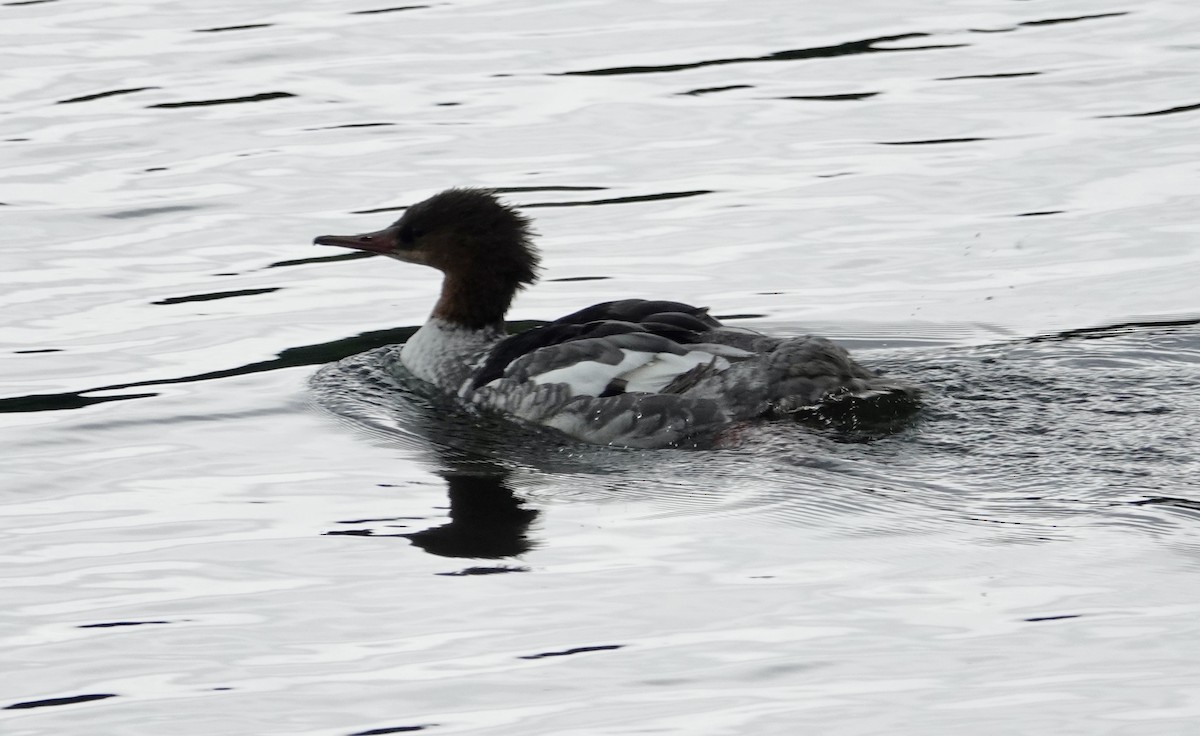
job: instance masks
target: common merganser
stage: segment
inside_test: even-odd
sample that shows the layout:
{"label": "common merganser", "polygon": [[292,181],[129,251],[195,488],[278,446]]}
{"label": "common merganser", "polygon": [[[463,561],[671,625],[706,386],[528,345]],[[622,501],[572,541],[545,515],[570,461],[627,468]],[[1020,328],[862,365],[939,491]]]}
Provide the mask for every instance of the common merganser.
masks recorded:
{"label": "common merganser", "polygon": [[780,338],[721,324],[704,309],[676,302],[633,299],[601,303],[516,335],[507,336],[504,318],[516,293],[537,280],[540,264],[529,219],[484,189],[452,188],[410,207],[398,221],[383,230],[359,235],[316,237],[314,244],[341,246],[436,268],[445,274],[440,295],[429,319],[404,345],[388,354],[412,374],[474,406],[550,427],[587,442],[642,448],[675,446],[738,421],[839,404],[915,405],[920,389],[904,381],[882,377],[852,360],[843,348],[817,336]]}

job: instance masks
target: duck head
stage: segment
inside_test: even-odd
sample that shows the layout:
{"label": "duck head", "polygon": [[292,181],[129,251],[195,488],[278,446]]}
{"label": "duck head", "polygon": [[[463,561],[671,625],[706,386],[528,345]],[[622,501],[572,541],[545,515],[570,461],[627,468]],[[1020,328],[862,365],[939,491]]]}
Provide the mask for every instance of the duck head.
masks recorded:
{"label": "duck head", "polygon": [[538,279],[539,256],[532,243],[533,232],[528,219],[486,189],[452,188],[409,207],[400,219],[383,230],[356,235],[322,235],[313,240],[315,244],[336,246],[385,255],[402,261],[436,268],[444,273],[442,296],[434,310],[434,316],[475,329],[502,321],[515,293]]}

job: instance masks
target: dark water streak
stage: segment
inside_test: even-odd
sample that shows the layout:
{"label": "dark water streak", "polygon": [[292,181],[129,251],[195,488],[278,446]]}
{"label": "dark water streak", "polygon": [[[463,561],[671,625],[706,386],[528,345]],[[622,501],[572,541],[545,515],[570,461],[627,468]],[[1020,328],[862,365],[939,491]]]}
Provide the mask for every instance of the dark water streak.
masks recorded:
{"label": "dark water streak", "polygon": [[248,289],[208,293],[166,298],[151,302],[152,305],[171,305],[185,303],[213,301],[237,297],[260,295],[279,291],[285,287],[265,287],[267,288]]}
{"label": "dark water streak", "polygon": [[214,106],[249,103],[295,97],[295,94],[286,92],[268,92],[239,97],[163,103],[146,106],[150,109],[169,109]]}
{"label": "dark water streak", "polygon": [[158,89],[160,87],[147,86],[149,87],[140,87],[111,90],[57,101],[55,104],[72,104],[92,101],[115,96],[130,94],[143,91]]}
{"label": "dark water streak", "polygon": [[673,72],[717,66],[758,62],[774,62],[836,57],[876,53],[889,53],[963,47],[967,44],[948,44],[893,48],[878,48],[876,44],[927,37],[931,35],[927,33],[904,33],[827,46],[781,51],[753,57],[735,57],[666,65],[629,66],[562,72],[558,76],[607,76]]}
{"label": "dark water streak", "polygon": [[751,89],[754,85],[740,84],[715,87],[699,88],[677,94],[684,96],[698,96],[740,89]]}
{"label": "dark water streak", "polygon": [[1155,117],[1195,111],[1200,110],[1200,103],[1199,103],[1140,113],[1118,114],[1098,116],[1098,118],[1104,119],[1123,118],[1134,118]]}
{"label": "dark water streak", "polygon": [[71,705],[117,697],[117,694],[91,694],[45,699],[41,700],[20,702],[3,707],[2,710],[18,710]]}
{"label": "dark water streak", "polygon": [[285,349],[275,359],[250,363],[228,369],[178,377],[108,385],[79,391],[0,398],[0,413],[13,413],[70,410],[106,402],[153,397],[156,393],[137,393],[112,396],[87,396],[91,394],[104,391],[121,391],[133,388],[193,383],[309,365],[320,365],[371,349],[406,341],[419,328],[405,327],[388,330],[369,331],[350,337],[328,342]]}
{"label": "dark water streak", "polygon": [[275,24],[267,23],[259,23],[257,24],[248,24],[197,29],[192,32],[199,33],[210,33],[236,31],[258,29],[271,27]]}
{"label": "dark water streak", "polygon": [[902,141],[881,141],[877,142],[878,145],[901,146],[937,145],[967,143],[988,141],[993,139],[982,137],[963,137],[961,138],[927,139],[922,140]]}
{"label": "dark water streak", "polygon": [[714,190],[694,190],[692,191],[669,192],[583,201],[564,201],[529,203],[519,205],[520,209],[537,208],[547,208],[625,204],[678,199],[712,194]]}
{"label": "dark water streak", "polygon": [[349,12],[348,15],[374,15],[405,11],[429,8],[429,5],[410,5],[406,6],[399,6],[386,8],[356,11]]}
{"label": "dark water streak", "polygon": [[384,736],[388,734],[405,733],[419,732],[438,725],[439,724],[423,724],[425,725],[407,726],[385,727],[355,732],[347,735],[350,736]]}
{"label": "dark water streak", "polygon": [[1022,22],[1017,25],[1027,27],[1036,27],[1056,25],[1092,20],[1125,16],[1131,13],[1127,11],[1104,13],[1079,16],[1058,17],[1054,18]]}
{"label": "dark water streak", "polygon": [[877,91],[875,92],[847,93],[820,95],[801,95],[780,97],[775,99],[788,100],[811,101],[858,101],[868,99],[883,94]]}
{"label": "dark water streak", "polygon": [[1016,72],[983,74],[967,75],[944,77],[937,78],[937,81],[981,80],[982,79],[1001,79],[1029,77],[1042,75],[1045,72],[1037,71],[1030,72]]}

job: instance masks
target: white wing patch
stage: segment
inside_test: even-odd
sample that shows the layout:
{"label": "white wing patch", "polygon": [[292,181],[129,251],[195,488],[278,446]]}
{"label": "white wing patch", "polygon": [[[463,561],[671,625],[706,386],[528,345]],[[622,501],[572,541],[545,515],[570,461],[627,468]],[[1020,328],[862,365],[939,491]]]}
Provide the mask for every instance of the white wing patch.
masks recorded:
{"label": "white wing patch", "polygon": [[573,396],[600,396],[610,384],[616,381],[625,381],[625,392],[659,393],[676,378],[700,365],[711,364],[719,371],[725,370],[731,364],[724,358],[705,351],[690,351],[683,355],[664,352],[650,352],[622,349],[623,359],[614,365],[601,362],[584,360],[571,365],[531,376],[529,380],[538,385],[562,383],[568,386]]}
{"label": "white wing patch", "polygon": [[729,367],[729,362],[725,359],[702,351],[691,351],[683,355],[677,355],[669,353],[657,353],[647,362],[619,376],[626,381],[626,392],[659,393],[678,376],[691,370],[697,366],[712,363],[719,372]]}
{"label": "white wing patch", "polygon": [[652,360],[656,354],[645,352],[622,349],[623,359],[615,365],[594,361],[584,360],[567,366],[531,376],[529,380],[538,385],[557,383],[568,384],[573,395],[586,396],[599,396],[613,379]]}

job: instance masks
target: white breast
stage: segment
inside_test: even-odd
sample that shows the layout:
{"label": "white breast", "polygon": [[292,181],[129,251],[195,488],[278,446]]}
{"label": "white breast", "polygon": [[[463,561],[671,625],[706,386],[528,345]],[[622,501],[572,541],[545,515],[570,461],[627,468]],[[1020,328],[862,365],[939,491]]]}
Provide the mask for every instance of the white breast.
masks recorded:
{"label": "white breast", "polygon": [[430,318],[404,345],[401,351],[401,363],[417,377],[450,391],[456,392],[471,373],[481,354],[503,336],[494,329],[474,330],[451,324],[436,318]]}

